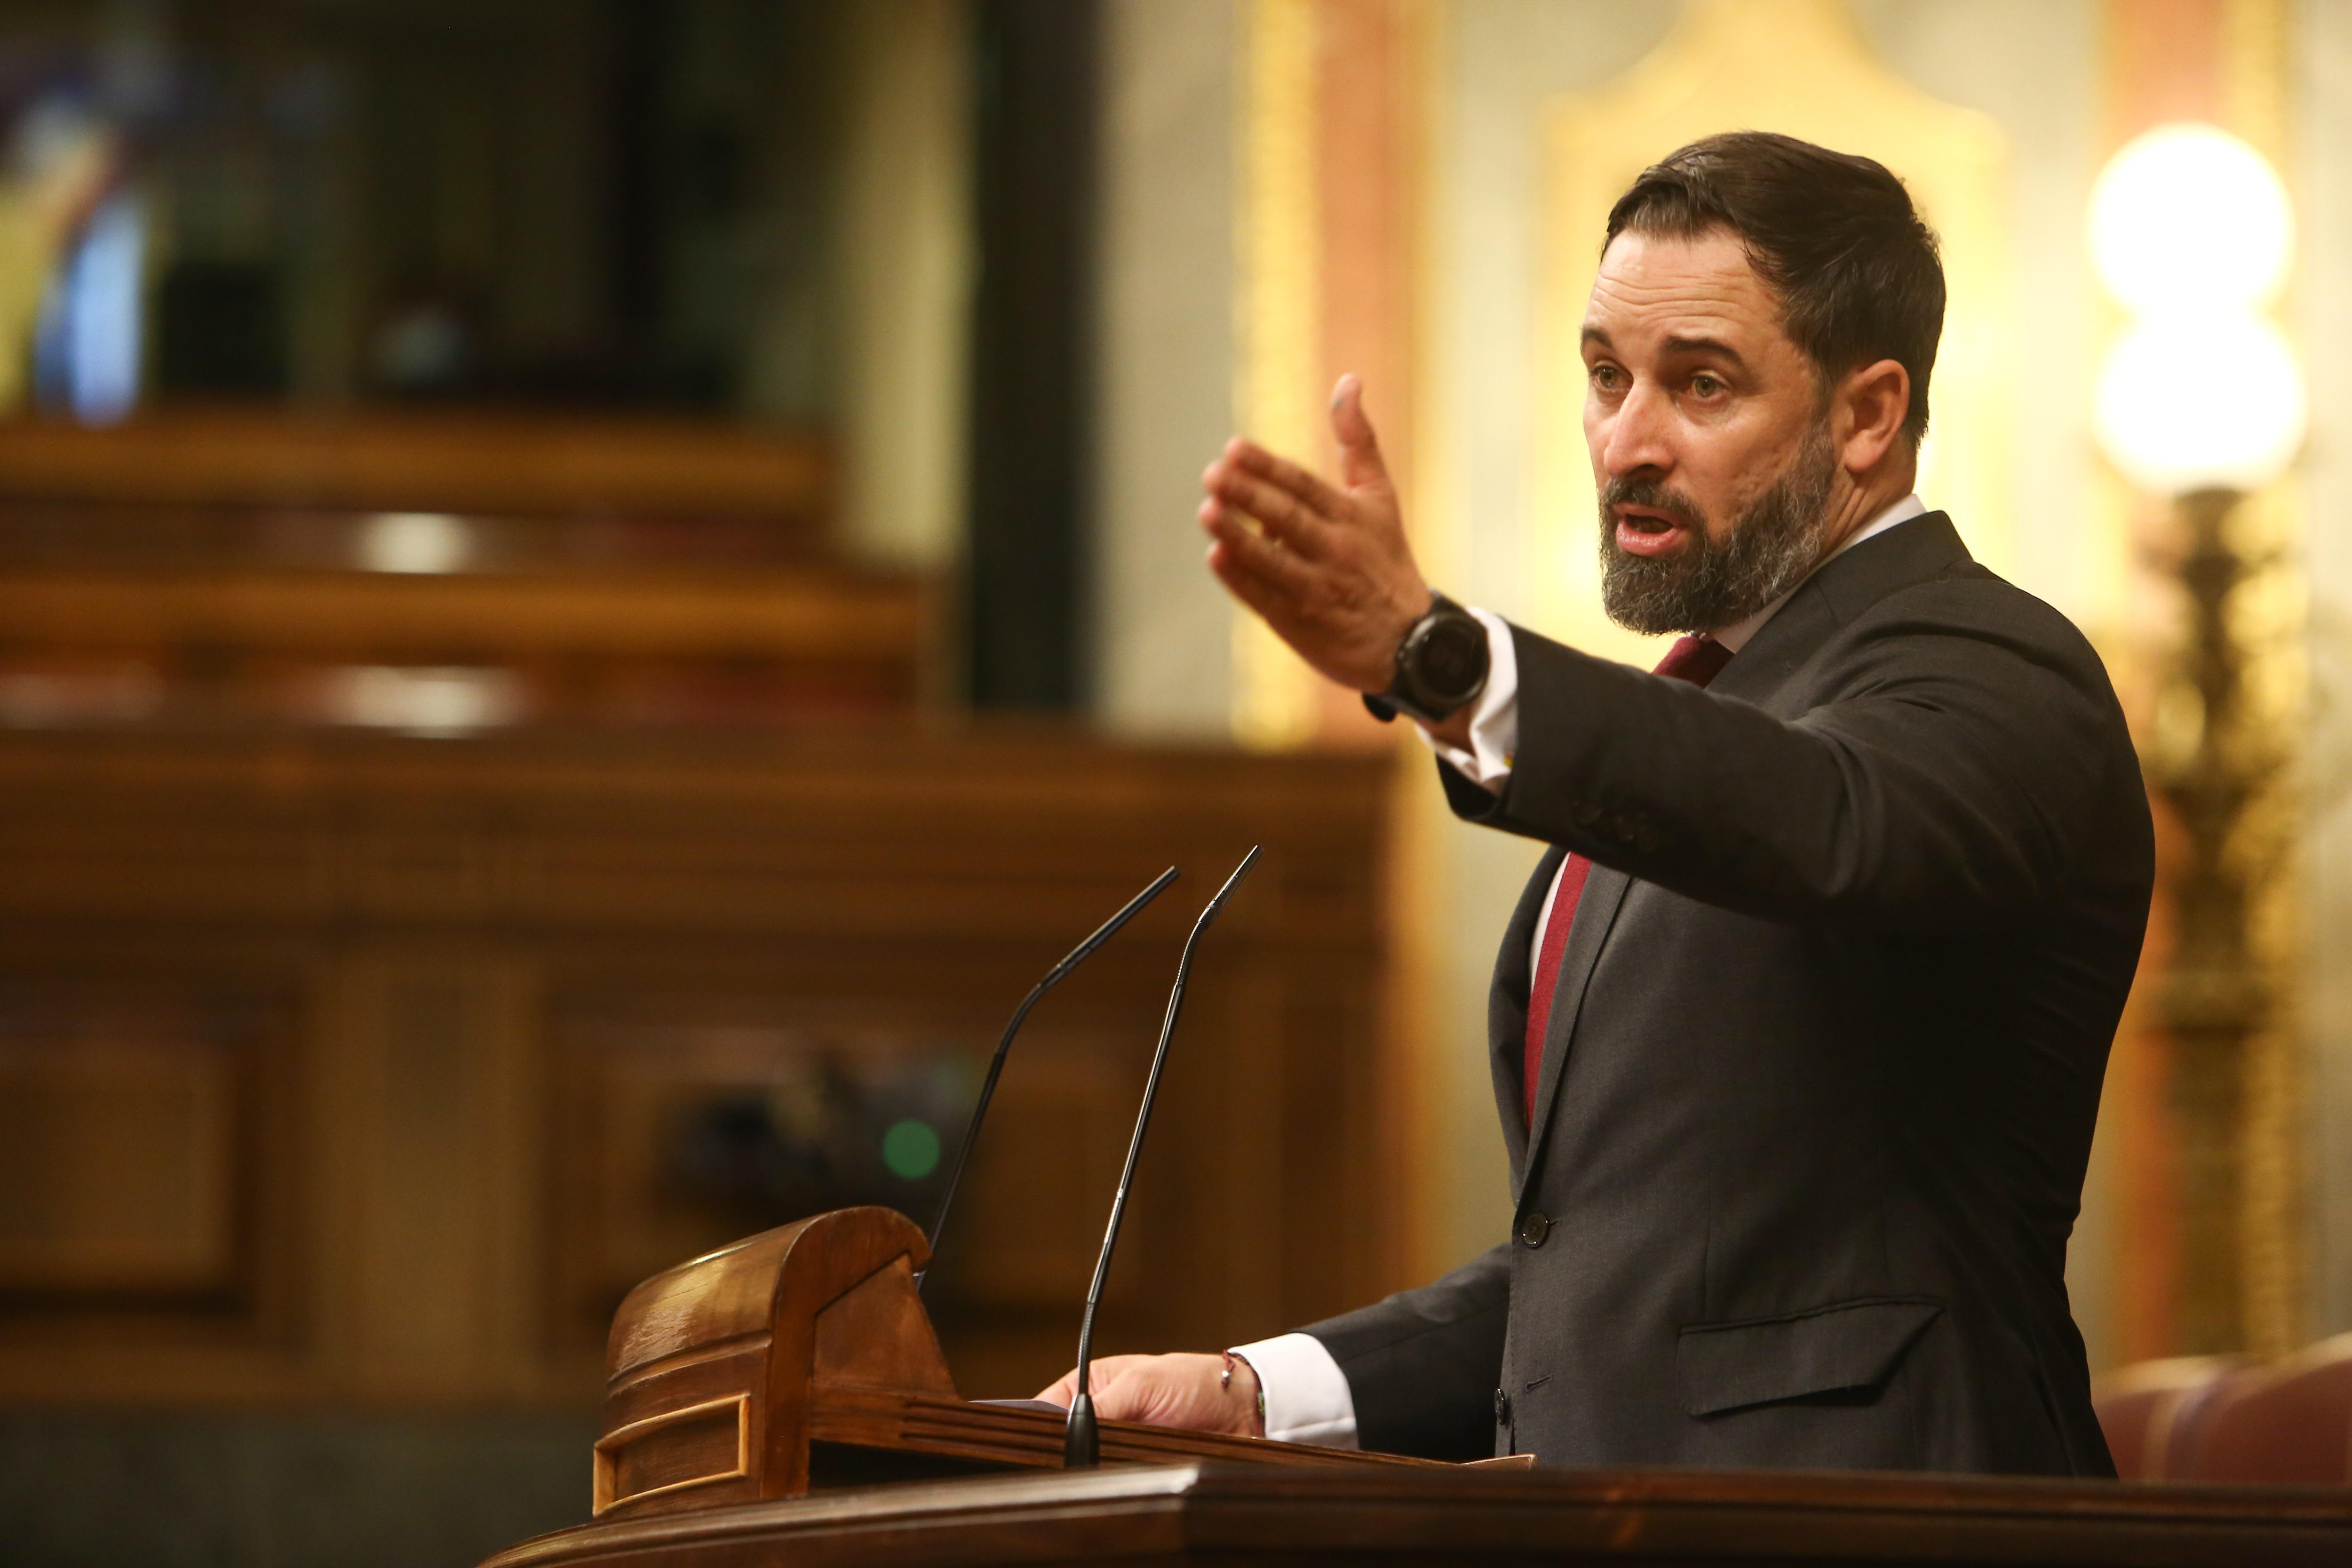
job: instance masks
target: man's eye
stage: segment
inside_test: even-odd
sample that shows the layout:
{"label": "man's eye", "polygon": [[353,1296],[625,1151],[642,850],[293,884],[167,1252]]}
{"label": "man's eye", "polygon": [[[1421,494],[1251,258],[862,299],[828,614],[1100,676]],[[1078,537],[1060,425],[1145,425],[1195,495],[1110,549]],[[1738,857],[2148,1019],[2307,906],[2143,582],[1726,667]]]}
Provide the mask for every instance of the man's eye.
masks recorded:
{"label": "man's eye", "polygon": [[1703,398],[1712,398],[1727,390],[1724,383],[1711,374],[1702,374],[1694,377],[1691,383],[1692,389],[1696,395]]}
{"label": "man's eye", "polygon": [[1614,391],[1621,385],[1621,374],[1616,366],[1604,364],[1593,367],[1590,374],[1591,384],[1598,389],[1604,392]]}

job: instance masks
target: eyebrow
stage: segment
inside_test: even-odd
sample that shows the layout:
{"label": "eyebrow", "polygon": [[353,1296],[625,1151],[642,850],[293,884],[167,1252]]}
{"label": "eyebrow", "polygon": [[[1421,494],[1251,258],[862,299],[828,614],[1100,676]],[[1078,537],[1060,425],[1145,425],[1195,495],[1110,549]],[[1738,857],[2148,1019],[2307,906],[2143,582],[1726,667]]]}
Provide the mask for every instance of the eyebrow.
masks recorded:
{"label": "eyebrow", "polygon": [[[1670,353],[1715,355],[1743,370],[1748,369],[1748,363],[1736,348],[1721,339],[1703,336],[1675,335],[1664,340],[1664,348]],[[1614,352],[1614,346],[1608,333],[1601,327],[1587,324],[1581,328],[1580,342]]]}
{"label": "eyebrow", "polygon": [[1671,336],[1665,340],[1664,346],[1669,353],[1686,354],[1710,354],[1717,356],[1742,369],[1748,367],[1745,359],[1734,347],[1722,340],[1711,337]]}

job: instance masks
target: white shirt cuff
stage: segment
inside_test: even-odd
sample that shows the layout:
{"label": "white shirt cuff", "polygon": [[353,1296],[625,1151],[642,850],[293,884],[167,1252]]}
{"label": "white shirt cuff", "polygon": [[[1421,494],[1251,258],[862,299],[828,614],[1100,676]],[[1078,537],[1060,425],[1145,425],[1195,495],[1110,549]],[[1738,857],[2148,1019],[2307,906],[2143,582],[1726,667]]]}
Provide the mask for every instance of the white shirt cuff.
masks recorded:
{"label": "white shirt cuff", "polygon": [[1517,732],[1516,653],[1510,628],[1500,616],[1471,606],[1467,611],[1486,627],[1489,648],[1489,670],[1486,684],[1472,713],[1470,724],[1471,747],[1468,751],[1437,740],[1427,730],[1414,726],[1437,754],[1475,784],[1497,794],[1514,766]]}
{"label": "white shirt cuff", "polygon": [[1232,1349],[1231,1353],[1247,1362],[1256,1373],[1265,1400],[1265,1435],[1269,1439],[1345,1448],[1359,1447],[1351,1392],[1345,1375],[1322,1342],[1308,1334],[1293,1332]]}

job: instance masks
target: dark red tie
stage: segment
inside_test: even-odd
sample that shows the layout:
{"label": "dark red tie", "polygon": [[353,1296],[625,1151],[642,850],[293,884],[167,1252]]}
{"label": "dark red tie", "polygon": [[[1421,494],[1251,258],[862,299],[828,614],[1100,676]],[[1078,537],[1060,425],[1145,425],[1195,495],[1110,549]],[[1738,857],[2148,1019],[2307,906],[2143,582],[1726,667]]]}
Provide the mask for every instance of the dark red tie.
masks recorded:
{"label": "dark red tie", "polygon": [[[1544,1046],[1563,955],[1577,905],[1591,868],[1591,861],[1572,852],[1564,861],[1556,886],[1531,987],[1524,1046],[1523,1081],[1527,1118],[1531,1130]],[[1709,637],[1686,636],[1677,640],[1655,668],[1654,673],[1705,688],[1734,657],[1730,649]]]}

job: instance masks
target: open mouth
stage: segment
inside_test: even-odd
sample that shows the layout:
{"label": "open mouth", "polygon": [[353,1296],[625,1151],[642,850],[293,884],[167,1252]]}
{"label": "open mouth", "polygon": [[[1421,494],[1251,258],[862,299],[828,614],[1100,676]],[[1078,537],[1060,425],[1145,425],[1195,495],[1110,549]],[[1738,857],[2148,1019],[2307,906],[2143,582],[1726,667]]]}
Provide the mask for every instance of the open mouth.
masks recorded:
{"label": "open mouth", "polygon": [[1614,510],[1615,544],[1624,552],[1652,557],[1678,547],[1688,530],[1682,522],[1662,512],[1622,506]]}

